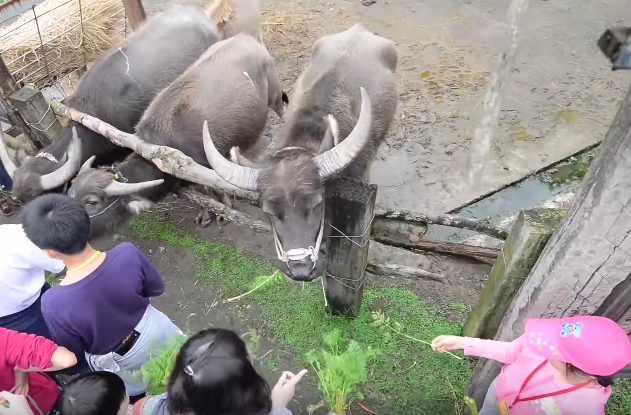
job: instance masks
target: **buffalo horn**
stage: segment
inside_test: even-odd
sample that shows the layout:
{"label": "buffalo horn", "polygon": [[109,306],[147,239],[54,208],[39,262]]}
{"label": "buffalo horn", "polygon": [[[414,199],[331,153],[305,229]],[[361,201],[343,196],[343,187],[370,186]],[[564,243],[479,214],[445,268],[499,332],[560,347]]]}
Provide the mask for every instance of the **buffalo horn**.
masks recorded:
{"label": "buffalo horn", "polygon": [[76,127],[72,127],[72,139],[67,152],[67,160],[63,165],[52,172],[45,175],[41,176],[40,180],[41,186],[43,190],[50,190],[58,187],[69,181],[74,176],[81,166],[81,142],[76,131]]}
{"label": "buffalo horn", "polygon": [[122,183],[115,180],[112,180],[108,186],[103,190],[109,197],[116,196],[120,196],[140,192],[147,189],[157,186],[161,185],[164,181],[162,178],[157,180],[148,181],[136,183]]}
{"label": "buffalo horn", "polygon": [[96,156],[92,156],[82,165],[77,175],[79,175],[91,169]]}
{"label": "buffalo horn", "polygon": [[0,159],[3,165],[9,176],[13,179],[14,173],[17,168],[13,161],[10,157],[6,145],[4,138],[4,131],[1,131],[2,136],[0,139]]}
{"label": "buffalo horn", "polygon": [[360,114],[357,123],[349,135],[341,142],[331,149],[315,157],[314,160],[319,170],[320,176],[323,180],[339,172],[349,165],[357,156],[367,143],[370,137],[370,132],[372,120],[371,100],[363,86],[360,90],[362,100]]}
{"label": "buffalo horn", "polygon": [[203,141],[205,153],[210,165],[221,178],[234,186],[247,190],[256,191],[257,189],[258,169],[238,165],[228,160],[222,155],[219,152],[214,145],[208,129],[208,123],[204,120],[203,129]]}

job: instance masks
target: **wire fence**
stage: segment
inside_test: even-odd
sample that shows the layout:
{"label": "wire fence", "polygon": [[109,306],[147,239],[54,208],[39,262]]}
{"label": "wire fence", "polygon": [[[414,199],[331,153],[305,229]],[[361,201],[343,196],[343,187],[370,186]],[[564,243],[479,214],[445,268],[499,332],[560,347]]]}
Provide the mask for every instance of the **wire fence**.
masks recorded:
{"label": "wire fence", "polygon": [[0,54],[19,88],[29,83],[33,83],[53,98],[63,99],[72,94],[80,76],[90,63],[96,60],[111,47],[119,43],[127,36],[129,25],[125,10],[121,0],[48,0],[25,11],[18,18],[12,17],[0,23]]}

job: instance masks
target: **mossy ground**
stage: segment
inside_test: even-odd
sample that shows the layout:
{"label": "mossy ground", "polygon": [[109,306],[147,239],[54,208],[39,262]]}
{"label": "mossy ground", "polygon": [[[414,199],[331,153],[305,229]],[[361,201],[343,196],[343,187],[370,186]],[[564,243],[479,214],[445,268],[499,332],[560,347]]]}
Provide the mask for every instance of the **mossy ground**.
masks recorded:
{"label": "mossy ground", "polygon": [[[410,290],[393,287],[370,286],[365,291],[362,310],[354,321],[325,314],[322,288],[319,283],[303,284],[282,279],[267,285],[240,301],[257,301],[262,308],[266,326],[277,338],[291,347],[302,360],[309,350],[322,347],[322,334],[337,328],[361,344],[379,349],[383,354],[369,369],[369,380],[363,389],[368,405],[382,413],[411,414],[460,414],[463,410],[464,387],[470,374],[470,364],[447,355],[435,353],[428,347],[379,330],[373,323],[370,315],[373,310],[383,311],[390,318],[403,324],[407,333],[418,338],[428,341],[441,334],[460,334],[461,325],[447,320],[441,314],[440,308],[424,304]],[[189,248],[195,252],[198,260],[196,270],[198,280],[222,287],[224,299],[250,291],[255,278],[275,272],[272,265],[262,260],[250,258],[232,247],[210,241],[200,241],[193,235],[177,228],[169,222],[147,215],[134,218],[131,229],[137,237],[163,241],[170,245]],[[628,415],[631,411],[631,382],[618,381],[608,406],[607,415]],[[451,307],[463,307],[459,304]]]}

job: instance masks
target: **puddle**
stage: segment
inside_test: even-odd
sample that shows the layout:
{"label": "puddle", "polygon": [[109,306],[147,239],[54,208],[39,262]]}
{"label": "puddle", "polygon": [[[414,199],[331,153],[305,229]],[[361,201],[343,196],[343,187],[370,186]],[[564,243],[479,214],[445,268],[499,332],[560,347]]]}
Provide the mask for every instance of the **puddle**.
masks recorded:
{"label": "puddle", "polygon": [[[569,158],[560,164],[536,175],[532,176],[513,186],[506,188],[455,213],[457,215],[481,220],[487,218],[496,225],[508,218],[518,214],[520,210],[533,207],[558,198],[562,198],[565,193],[574,192],[585,176],[593,159],[599,150],[599,146],[583,154]],[[462,230],[438,225],[430,225],[425,237],[428,241],[461,242],[466,239],[480,234],[466,230]]]}

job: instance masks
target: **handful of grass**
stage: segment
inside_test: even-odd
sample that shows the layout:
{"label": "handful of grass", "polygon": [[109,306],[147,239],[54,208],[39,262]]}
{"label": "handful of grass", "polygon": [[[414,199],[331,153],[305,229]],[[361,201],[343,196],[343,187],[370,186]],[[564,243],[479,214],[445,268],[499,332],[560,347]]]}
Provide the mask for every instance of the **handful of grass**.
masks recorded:
{"label": "handful of grass", "polygon": [[169,376],[173,368],[177,354],[187,339],[187,336],[175,336],[171,341],[153,349],[149,354],[149,360],[142,368],[143,379],[147,387],[147,395],[151,396],[160,394],[165,392]]}
{"label": "handful of grass", "polygon": [[266,285],[270,283],[278,281],[282,278],[283,274],[278,270],[272,274],[268,276],[261,276],[256,278],[253,285],[253,288],[249,291],[245,293],[238,296],[227,299],[225,302],[232,302],[240,299],[246,296],[251,294]]}
{"label": "handful of grass", "polygon": [[319,389],[323,394],[331,412],[340,415],[345,415],[350,397],[363,398],[357,387],[365,382],[368,374],[367,365],[378,356],[379,351],[371,348],[363,348],[355,341],[350,341],[344,351],[342,347],[343,342],[339,329],[334,330],[323,336],[326,349],[312,350],[307,354],[306,358],[313,368],[319,378]]}

